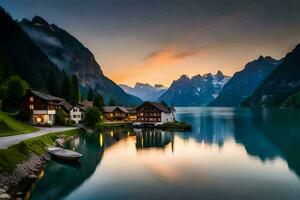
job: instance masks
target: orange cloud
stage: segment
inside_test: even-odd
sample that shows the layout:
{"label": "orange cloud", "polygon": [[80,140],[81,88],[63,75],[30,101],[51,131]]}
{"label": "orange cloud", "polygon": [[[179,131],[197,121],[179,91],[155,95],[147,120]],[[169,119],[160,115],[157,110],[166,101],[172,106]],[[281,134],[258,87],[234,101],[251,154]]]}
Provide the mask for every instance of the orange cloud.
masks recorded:
{"label": "orange cloud", "polygon": [[143,65],[145,67],[153,66],[160,67],[167,64],[171,64],[176,61],[179,60],[194,56],[200,53],[202,49],[203,48],[198,48],[183,50],[178,50],[174,48],[165,48],[153,52],[147,56],[145,57],[145,61]]}

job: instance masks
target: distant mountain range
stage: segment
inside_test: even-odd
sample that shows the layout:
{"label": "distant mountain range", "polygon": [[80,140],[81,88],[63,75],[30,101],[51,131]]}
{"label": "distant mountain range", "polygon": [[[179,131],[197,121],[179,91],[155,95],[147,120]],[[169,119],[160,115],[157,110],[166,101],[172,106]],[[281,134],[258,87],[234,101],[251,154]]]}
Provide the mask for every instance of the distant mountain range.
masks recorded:
{"label": "distant mountain range", "polygon": [[300,44],[298,44],[293,51],[289,53],[283,58],[281,62],[274,70],[262,83],[247,100],[242,103],[243,106],[248,106],[255,107],[259,106],[268,107],[281,106],[284,101],[294,94],[300,91]]}
{"label": "distant mountain range", "polygon": [[230,78],[229,76],[225,76],[220,70],[214,75],[210,73],[202,76],[200,74],[192,77],[192,78],[187,77],[186,75],[182,75],[178,80],[173,81],[169,89],[160,96],[157,100],[160,101],[164,101],[168,104],[172,104],[176,106],[205,106],[215,98],[218,96],[223,87],[228,81]]}
{"label": "distant mountain range", "polygon": [[210,103],[209,102],[209,106],[214,106],[233,107],[240,106],[241,103],[254,92],[254,91],[264,80],[278,65],[281,62],[270,57],[266,57],[260,56],[259,58],[246,64],[244,69],[240,71],[235,73],[231,79],[226,83],[221,92],[219,96]]}
{"label": "distant mountain range", "polygon": [[156,101],[160,95],[161,96],[166,90],[167,89],[162,86],[164,85],[157,84],[153,86],[147,83],[141,83],[137,82],[133,88],[129,86],[124,84],[120,84],[119,86],[127,93],[138,97],[144,101]]}
{"label": "distant mountain range", "polygon": [[75,74],[79,80],[81,92],[86,95],[89,88],[91,88],[97,93],[103,95],[106,102],[108,102],[111,97],[117,104],[124,105],[136,105],[142,102],[140,99],[126,93],[116,84],[104,75],[100,67],[96,61],[92,53],[79,41],[76,38],[54,24],[49,24],[46,20],[36,15],[31,21],[24,19],[19,23],[22,28],[42,51],[41,53],[46,54],[52,63],[54,63],[61,71],[64,70],[69,76]]}

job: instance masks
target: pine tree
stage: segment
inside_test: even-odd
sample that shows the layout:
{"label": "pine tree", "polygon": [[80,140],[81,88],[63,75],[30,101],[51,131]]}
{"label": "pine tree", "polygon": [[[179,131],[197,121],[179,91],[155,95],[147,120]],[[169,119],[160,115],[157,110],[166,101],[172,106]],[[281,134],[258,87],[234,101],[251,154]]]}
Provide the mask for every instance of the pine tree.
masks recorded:
{"label": "pine tree", "polygon": [[96,107],[103,113],[104,109],[103,111],[104,101],[104,100],[102,95],[97,95],[99,96],[96,96],[93,102],[93,106]]}
{"label": "pine tree", "polygon": [[73,74],[70,81],[71,89],[71,93],[70,97],[72,98],[70,98],[71,102],[76,103],[79,101],[79,86],[77,77],[74,75]]}
{"label": "pine tree", "polygon": [[71,100],[71,86],[69,78],[66,74],[64,70],[63,71],[63,76],[64,76],[61,87],[61,94],[60,96],[66,100],[69,101]]}
{"label": "pine tree", "polygon": [[110,99],[108,103],[109,106],[115,106],[116,104],[116,103],[113,98],[110,98]]}
{"label": "pine tree", "polygon": [[89,88],[88,93],[87,99],[90,101],[93,101],[94,97],[93,90],[92,88]]}
{"label": "pine tree", "polygon": [[56,74],[54,70],[54,69],[51,68],[50,71],[50,75],[49,73],[47,88],[50,94],[54,95],[55,96],[60,96],[60,89],[57,78]]}

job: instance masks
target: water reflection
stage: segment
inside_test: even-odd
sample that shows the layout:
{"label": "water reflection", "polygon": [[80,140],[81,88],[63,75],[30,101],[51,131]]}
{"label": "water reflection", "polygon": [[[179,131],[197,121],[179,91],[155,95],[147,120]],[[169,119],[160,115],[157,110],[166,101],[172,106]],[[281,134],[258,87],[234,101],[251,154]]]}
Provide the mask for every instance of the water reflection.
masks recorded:
{"label": "water reflection", "polygon": [[266,109],[257,110],[245,109],[221,108],[197,108],[199,109],[187,110],[179,110],[180,116],[179,114],[178,119],[192,123],[193,131],[191,134],[186,133],[183,139],[193,139],[198,142],[203,142],[207,144],[216,144],[221,148],[226,140],[233,138],[236,143],[242,144],[249,155],[258,158],[263,161],[272,160],[279,157],[287,161],[289,167],[299,175],[300,175],[300,160],[298,156],[300,152],[300,110]]}
{"label": "water reflection", "polygon": [[173,148],[174,144],[173,143],[174,133],[171,133],[159,130],[155,130],[147,129],[143,130],[135,129],[136,137],[136,148],[138,149],[157,148],[163,148],[170,143],[173,145],[171,145]]}
{"label": "water reflection", "polygon": [[71,142],[69,148],[73,148],[84,154],[81,160],[81,166],[76,168],[57,162],[51,162],[32,191],[32,199],[62,199],[66,200],[79,199],[169,199],[181,199],[188,198],[201,199],[269,199],[275,196],[281,199],[300,199],[300,157],[300,112],[293,110],[260,110],[221,108],[177,108],[177,119],[190,123],[193,127],[192,132],[169,132],[157,130],[139,130],[117,129],[106,130],[92,135],[88,135]]}

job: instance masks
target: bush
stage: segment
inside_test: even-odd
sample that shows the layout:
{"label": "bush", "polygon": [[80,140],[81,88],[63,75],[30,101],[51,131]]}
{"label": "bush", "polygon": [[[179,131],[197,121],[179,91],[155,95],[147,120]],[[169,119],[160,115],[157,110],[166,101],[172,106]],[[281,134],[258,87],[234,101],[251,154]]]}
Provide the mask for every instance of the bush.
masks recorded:
{"label": "bush", "polygon": [[59,125],[66,125],[67,124],[65,118],[66,117],[63,111],[59,110],[57,110],[55,116],[55,123]]}
{"label": "bush", "polygon": [[84,114],[83,123],[86,126],[90,128],[94,128],[96,124],[97,123],[101,121],[101,117],[100,119],[101,113],[98,108],[94,107],[90,107],[92,108],[88,108]]}

